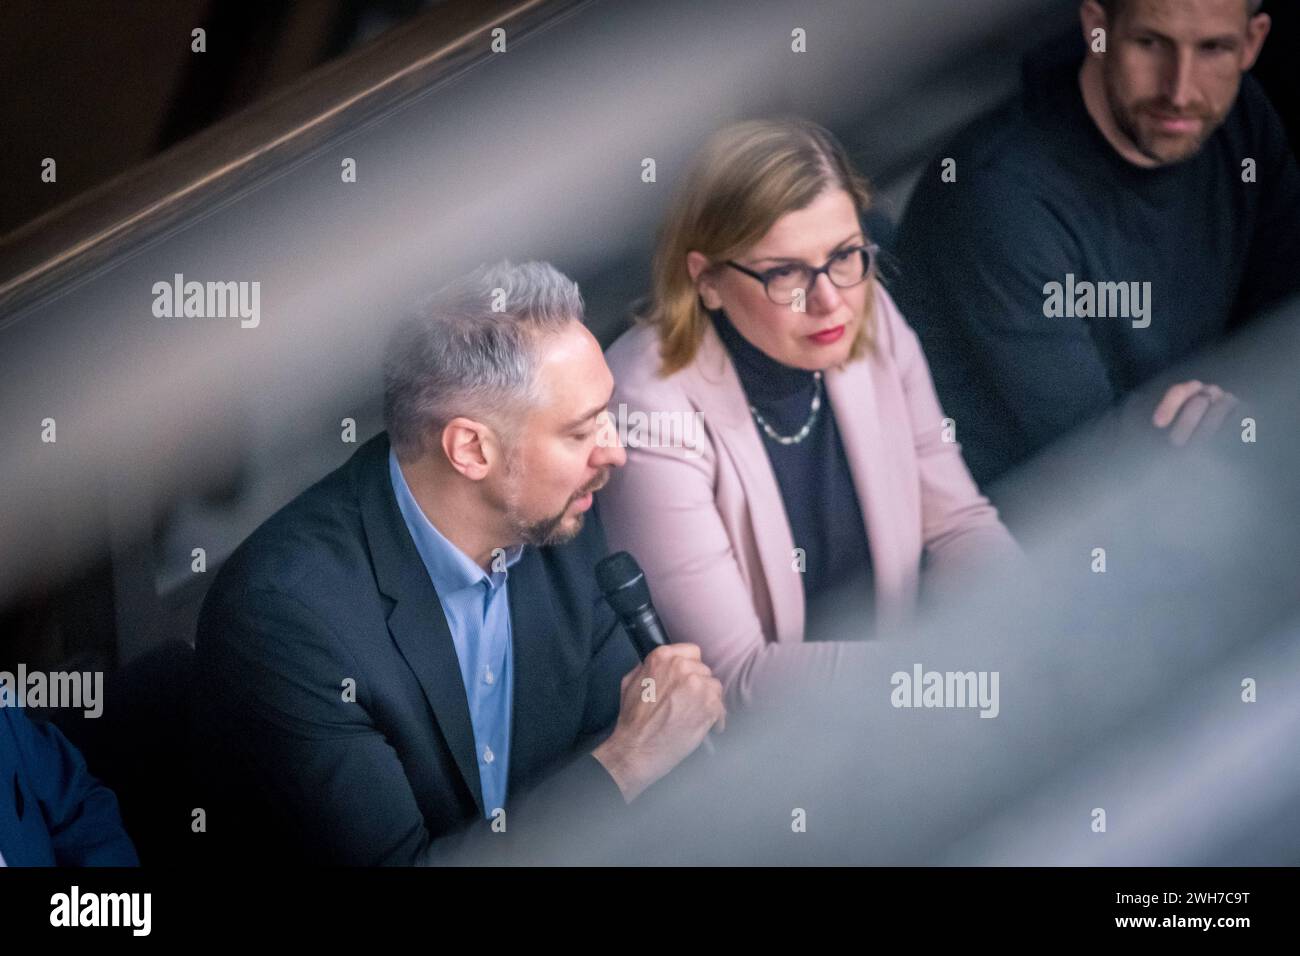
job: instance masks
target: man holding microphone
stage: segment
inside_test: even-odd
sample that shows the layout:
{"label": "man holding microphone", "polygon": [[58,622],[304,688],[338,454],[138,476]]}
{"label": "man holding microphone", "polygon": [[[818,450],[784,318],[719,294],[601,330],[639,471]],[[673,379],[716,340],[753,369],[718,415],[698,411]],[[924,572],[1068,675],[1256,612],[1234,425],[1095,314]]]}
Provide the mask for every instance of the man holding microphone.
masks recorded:
{"label": "man holding microphone", "polygon": [[213,802],[207,831],[241,857],[253,853],[346,864],[416,864],[438,859],[447,848],[500,835],[581,825],[586,808],[615,813],[690,754],[724,717],[721,687],[692,644],[660,647],[641,662],[596,583],[594,567],[606,553],[603,533],[591,510],[594,494],[626,459],[606,415],[613,382],[597,341],[585,327],[578,287],[549,265],[500,263],[455,282],[393,336],[385,362],[384,432],[361,447],[347,463],[290,503],[255,532],[224,565],[204,605],[198,632],[197,770]]}

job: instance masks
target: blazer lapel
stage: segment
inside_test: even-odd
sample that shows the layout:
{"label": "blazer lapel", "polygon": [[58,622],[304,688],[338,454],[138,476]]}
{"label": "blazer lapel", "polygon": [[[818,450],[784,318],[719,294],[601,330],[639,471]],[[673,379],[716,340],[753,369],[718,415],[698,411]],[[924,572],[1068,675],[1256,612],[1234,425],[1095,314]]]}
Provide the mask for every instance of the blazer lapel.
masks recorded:
{"label": "blazer lapel", "polygon": [[358,500],[379,589],[395,602],[387,618],[388,630],[419,683],[481,817],[484,813],[473,729],[458,658],[442,606],[400,512],[389,479],[387,458],[389,445],[386,434],[381,434],[359,450]]}
{"label": "blazer lapel", "polygon": [[683,384],[707,416],[715,434],[730,454],[746,496],[750,521],[772,606],[775,636],[778,641],[798,641],[803,639],[805,612],[803,588],[792,566],[794,546],[793,537],[778,484],[738,377],[725,347],[711,324],[706,326],[690,376]]}
{"label": "blazer lapel", "polygon": [[[886,626],[896,621],[905,604],[898,597],[908,591],[910,577],[901,556],[912,552],[906,536],[917,534],[916,491],[902,481],[912,449],[892,449],[882,428],[870,357],[848,363],[844,368],[828,370],[825,377],[828,394],[864,518],[871,560],[878,623]],[[877,299],[877,315],[882,306]]]}

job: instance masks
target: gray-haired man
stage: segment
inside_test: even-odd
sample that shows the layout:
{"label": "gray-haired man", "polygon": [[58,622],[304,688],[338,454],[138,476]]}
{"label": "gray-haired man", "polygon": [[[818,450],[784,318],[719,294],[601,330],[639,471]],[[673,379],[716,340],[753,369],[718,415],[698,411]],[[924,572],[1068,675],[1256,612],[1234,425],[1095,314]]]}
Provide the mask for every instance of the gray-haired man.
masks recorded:
{"label": "gray-haired man", "polygon": [[614,383],[598,344],[584,325],[578,287],[548,265],[500,263],[457,282],[393,336],[385,363],[385,432],[260,527],[224,565],[203,608],[197,641],[199,774],[209,787],[208,831],[223,850],[353,864],[426,862],[470,831],[491,837],[553,828],[575,794],[622,806],[688,756],[724,717],[721,687],[691,644],[660,648],[642,663],[598,591],[592,569],[606,550],[599,523],[586,515],[610,471],[626,462],[606,411]]}

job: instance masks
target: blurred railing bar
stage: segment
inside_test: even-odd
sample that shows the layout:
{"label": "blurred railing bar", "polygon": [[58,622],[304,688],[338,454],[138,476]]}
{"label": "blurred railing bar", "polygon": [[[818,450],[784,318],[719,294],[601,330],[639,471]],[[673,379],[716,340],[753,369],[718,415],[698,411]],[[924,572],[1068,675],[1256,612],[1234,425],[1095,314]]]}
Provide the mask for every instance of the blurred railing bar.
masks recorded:
{"label": "blurred railing bar", "polygon": [[0,238],[0,315],[18,318],[15,314],[72,278],[80,276],[180,222],[195,217],[195,209],[215,202],[305,155],[332,136],[383,113],[491,57],[491,30],[503,26],[511,45],[563,19],[594,0],[446,0],[357,50],[320,67],[279,93],[217,123],[138,166]]}

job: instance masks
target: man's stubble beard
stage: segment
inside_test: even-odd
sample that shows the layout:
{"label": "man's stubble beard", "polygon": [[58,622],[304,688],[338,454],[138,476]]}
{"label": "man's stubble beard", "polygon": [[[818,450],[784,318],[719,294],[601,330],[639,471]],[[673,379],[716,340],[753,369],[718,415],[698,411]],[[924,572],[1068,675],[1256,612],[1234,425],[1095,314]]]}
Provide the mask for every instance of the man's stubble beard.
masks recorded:
{"label": "man's stubble beard", "polygon": [[[506,498],[508,523],[513,535],[519,543],[536,547],[546,547],[562,544],[575,539],[585,525],[586,512],[579,513],[568,527],[562,525],[569,508],[584,493],[578,493],[570,497],[558,514],[540,521],[529,522],[524,517],[520,506],[521,492],[523,485],[523,470],[518,456],[513,448],[507,453],[506,468],[507,491]],[[608,472],[601,475],[592,492],[606,483],[608,476]]]}
{"label": "man's stubble beard", "polygon": [[1104,71],[1104,89],[1108,108],[1119,132],[1144,156],[1162,166],[1181,162],[1197,154],[1226,117],[1212,117],[1204,110],[1198,108],[1187,114],[1201,120],[1201,135],[1187,147],[1172,156],[1158,152],[1154,140],[1149,140],[1142,135],[1139,114],[1150,106],[1158,105],[1157,101],[1139,101],[1130,108],[1125,107],[1113,74]]}

